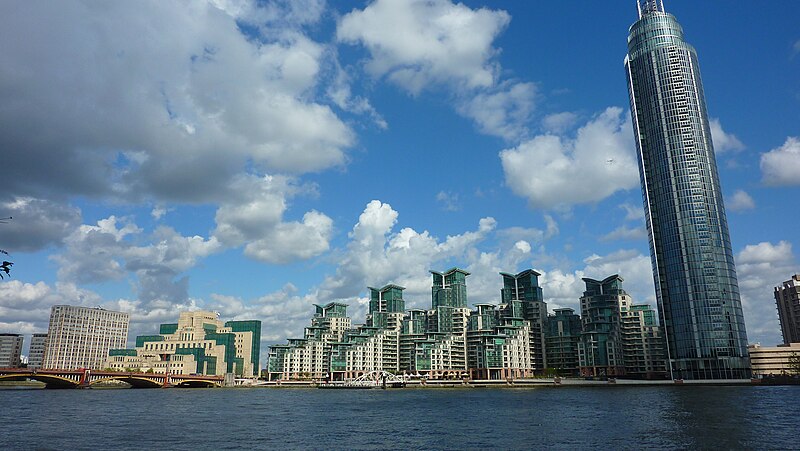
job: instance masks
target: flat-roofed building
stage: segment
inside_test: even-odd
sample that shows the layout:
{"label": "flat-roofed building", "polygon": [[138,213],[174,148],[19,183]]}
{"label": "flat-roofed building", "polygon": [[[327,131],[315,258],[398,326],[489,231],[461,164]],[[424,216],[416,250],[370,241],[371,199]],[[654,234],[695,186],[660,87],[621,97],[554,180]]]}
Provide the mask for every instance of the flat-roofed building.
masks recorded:
{"label": "flat-roofed building", "polygon": [[774,295],[776,302],[784,344],[795,343],[800,342],[800,275],[795,273],[790,280],[786,281],[780,286],[774,288]]}
{"label": "flat-roofed building", "polygon": [[92,308],[64,305],[54,305],[51,310],[47,344],[45,348],[42,369],[101,369],[111,349],[126,347],[128,333],[129,314],[97,308]]}
{"label": "flat-roofed building", "polygon": [[260,368],[259,359],[260,355],[261,321],[254,320],[222,322],[217,312],[204,311],[180,312],[178,323],[161,324],[159,334],[136,336],[136,349],[112,349],[109,353],[106,366],[114,370],[152,371],[159,373],[182,374],[221,375],[230,373],[238,376],[251,378],[259,376]]}
{"label": "flat-roofed building", "polygon": [[32,335],[28,355],[28,368],[34,369],[42,367],[44,354],[46,345],[47,333],[37,333]]}
{"label": "flat-roofed building", "polygon": [[792,344],[773,347],[763,347],[759,344],[748,345],[751,361],[752,369],[754,376],[766,376],[791,375],[800,374],[800,343],[790,343]]}
{"label": "flat-roofed building", "polygon": [[20,366],[21,362],[21,354],[24,338],[21,334],[3,333],[0,336],[0,368],[16,368]]}

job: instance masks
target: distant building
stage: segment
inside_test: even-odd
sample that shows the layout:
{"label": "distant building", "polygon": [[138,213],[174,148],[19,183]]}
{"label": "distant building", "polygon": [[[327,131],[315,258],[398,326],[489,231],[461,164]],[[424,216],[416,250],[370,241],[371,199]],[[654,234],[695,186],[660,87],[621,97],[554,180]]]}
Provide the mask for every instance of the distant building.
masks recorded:
{"label": "distant building", "polygon": [[270,380],[324,380],[333,378],[331,371],[335,368],[340,378],[347,370],[346,364],[347,354],[340,347],[336,351],[336,359],[332,362],[333,345],[342,343],[346,333],[351,327],[352,321],[347,315],[347,304],[336,302],[331,302],[323,306],[315,305],[316,310],[309,327],[305,328],[304,338],[290,338],[287,344],[270,346],[268,362],[268,372]]}
{"label": "distant building", "polygon": [[552,370],[560,376],[579,376],[579,359],[578,348],[581,338],[581,320],[579,315],[575,314],[574,310],[569,308],[554,309],[554,314],[548,316],[545,332],[546,340],[546,354],[547,368]]}
{"label": "distant building", "polygon": [[580,299],[582,327],[581,339],[578,346],[579,352],[579,362],[581,376],[589,377],[600,376],[621,376],[625,374],[624,367],[622,332],[622,311],[627,309],[631,302],[630,298],[622,288],[622,278],[617,274],[600,281],[588,278],[584,278],[586,290]]}
{"label": "distant building", "polygon": [[125,371],[152,371],[158,373],[216,375],[223,375],[230,373],[243,377],[258,377],[260,370],[260,354],[261,322],[256,320],[221,322],[216,312],[202,311],[181,312],[177,323],[161,324],[159,334],[136,336],[136,349],[110,349],[105,366],[114,370]]}
{"label": "distant building", "polygon": [[763,347],[759,344],[749,345],[749,349],[753,373],[754,376],[779,375],[791,375],[800,374],[800,343],[790,343],[792,344],[775,347]]}
{"label": "distant building", "polygon": [[501,292],[501,302],[509,308],[518,302],[519,308],[514,310],[513,317],[525,320],[530,331],[529,342],[532,366],[535,373],[542,374],[547,366],[545,347],[545,324],[547,320],[547,305],[543,300],[542,288],[539,287],[538,278],[541,274],[531,269],[516,274],[500,273],[503,279],[503,288]]}
{"label": "distant building", "polygon": [[52,307],[42,368],[49,369],[98,369],[102,368],[110,349],[123,348],[127,342],[129,314],[97,308],[92,308],[63,305],[56,305]]}
{"label": "distant building", "polygon": [[648,305],[636,305],[622,287],[623,279],[617,274],[600,281],[584,278],[586,289],[581,299],[582,325],[581,339],[578,344],[580,372],[581,376],[619,377],[657,379],[665,377],[666,371],[666,343],[654,309]]}
{"label": "distant building", "polygon": [[36,333],[38,334],[33,334],[31,339],[28,356],[28,368],[34,369],[42,367],[44,354],[46,345],[47,333]]}
{"label": "distant building", "polygon": [[499,379],[532,377],[534,373],[530,344],[531,333],[529,323],[522,318],[521,301],[511,301],[497,306],[490,304],[476,304],[476,310],[470,314],[467,335],[469,376],[473,379]]}
{"label": "distant building", "polygon": [[786,281],[780,286],[774,288],[774,295],[778,312],[784,344],[796,343],[800,343],[800,275],[794,274],[790,280]]}
{"label": "distant building", "polygon": [[655,312],[652,306],[645,304],[632,304],[627,311],[622,311],[622,333],[625,376],[629,378],[652,379],[662,379],[666,377],[666,343]]}
{"label": "distant building", "polygon": [[1,333],[0,336],[0,368],[18,368],[21,363],[21,355],[24,338],[21,334]]}

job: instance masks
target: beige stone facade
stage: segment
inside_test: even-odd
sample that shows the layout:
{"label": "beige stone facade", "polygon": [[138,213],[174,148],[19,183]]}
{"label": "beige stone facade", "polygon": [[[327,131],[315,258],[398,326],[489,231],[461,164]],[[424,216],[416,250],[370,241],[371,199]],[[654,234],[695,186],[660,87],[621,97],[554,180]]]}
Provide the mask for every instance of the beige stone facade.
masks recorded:
{"label": "beige stone facade", "polygon": [[260,370],[252,357],[255,351],[254,345],[261,337],[254,337],[256,330],[233,330],[230,323],[220,321],[217,313],[206,311],[181,312],[177,324],[165,324],[161,326],[161,334],[137,337],[137,345],[135,349],[116,349],[110,352],[105,367],[117,371],[152,371],[158,373],[183,374],[222,375],[232,373],[246,377],[256,377]]}
{"label": "beige stone facade", "polygon": [[753,375],[756,377],[770,375],[790,375],[800,373],[800,369],[797,362],[793,364],[792,359],[800,359],[800,343],[791,343],[790,345],[786,345],[774,347],[762,347],[760,344],[748,345]]}
{"label": "beige stone facade", "polygon": [[121,348],[126,345],[128,333],[129,314],[97,308],[91,308],[63,305],[52,306],[48,332],[48,337],[42,365],[43,369],[101,369],[110,349]]}

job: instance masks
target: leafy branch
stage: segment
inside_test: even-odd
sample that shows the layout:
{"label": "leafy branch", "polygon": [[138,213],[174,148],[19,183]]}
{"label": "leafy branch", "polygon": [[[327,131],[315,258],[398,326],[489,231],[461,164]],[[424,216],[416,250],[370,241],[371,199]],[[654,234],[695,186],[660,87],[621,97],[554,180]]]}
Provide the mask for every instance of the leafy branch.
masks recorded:
{"label": "leafy branch", "polygon": [[[13,266],[13,262],[3,260],[0,266],[0,280],[5,278],[2,273],[5,272],[6,276],[10,277],[11,266]],[[6,218],[0,218],[0,224],[5,224],[9,220],[14,219],[10,216]],[[0,253],[5,255],[9,255],[7,251],[0,249]]]}

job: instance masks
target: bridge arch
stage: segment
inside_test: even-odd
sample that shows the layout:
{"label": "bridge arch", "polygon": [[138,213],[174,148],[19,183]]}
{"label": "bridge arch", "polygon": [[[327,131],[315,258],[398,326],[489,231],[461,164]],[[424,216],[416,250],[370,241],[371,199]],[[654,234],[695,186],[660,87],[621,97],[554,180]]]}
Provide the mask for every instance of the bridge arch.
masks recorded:
{"label": "bridge arch", "polygon": [[121,375],[119,376],[110,376],[98,378],[94,378],[89,382],[90,386],[98,383],[111,381],[114,380],[121,381],[129,384],[134,388],[159,388],[163,386],[163,383],[157,380],[145,377],[138,377],[126,375]]}
{"label": "bridge arch", "polygon": [[7,374],[0,375],[0,380],[4,379],[9,380],[19,380],[30,379],[45,383],[47,388],[74,388],[78,386],[80,381],[56,375],[48,374],[26,373],[13,373]]}

